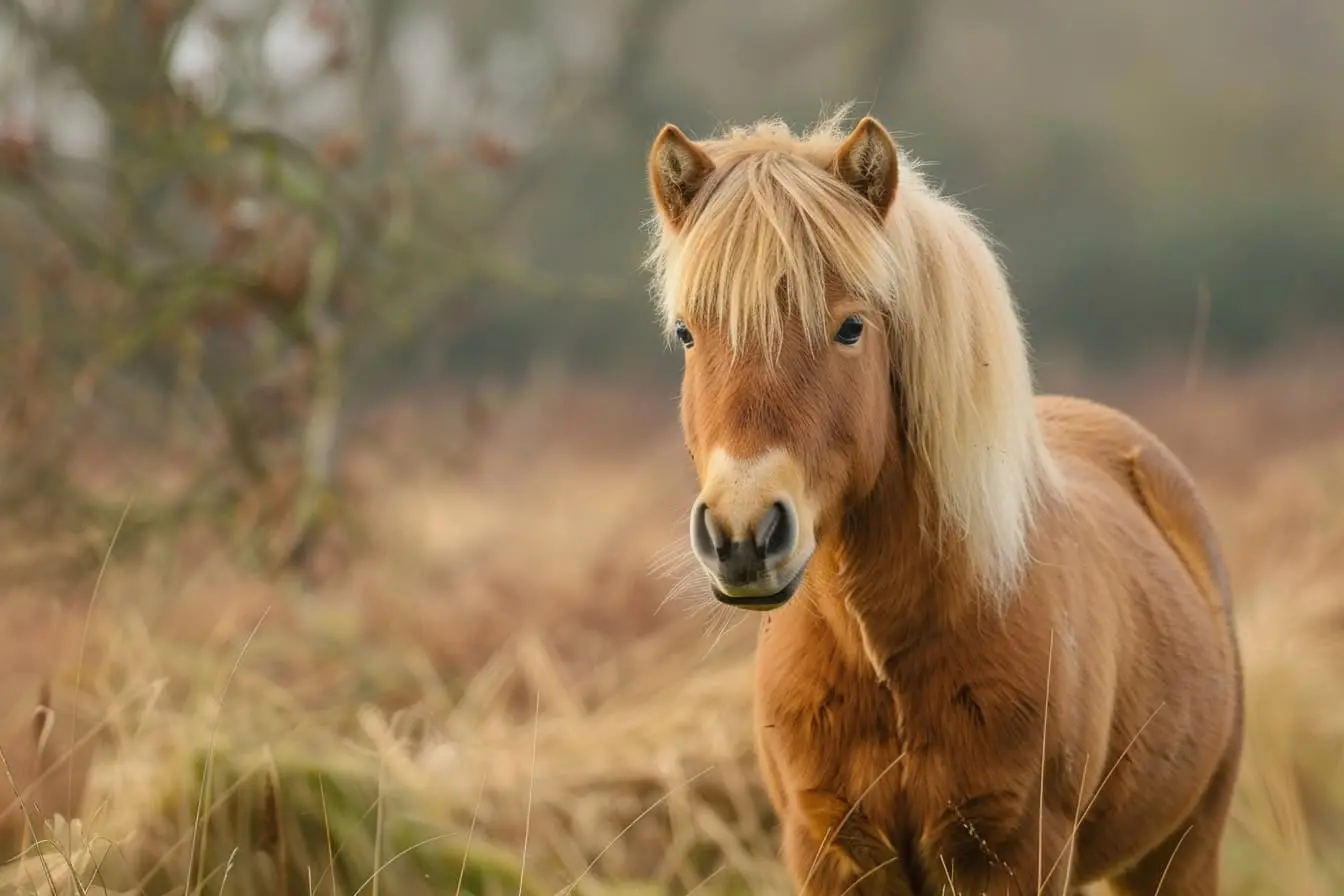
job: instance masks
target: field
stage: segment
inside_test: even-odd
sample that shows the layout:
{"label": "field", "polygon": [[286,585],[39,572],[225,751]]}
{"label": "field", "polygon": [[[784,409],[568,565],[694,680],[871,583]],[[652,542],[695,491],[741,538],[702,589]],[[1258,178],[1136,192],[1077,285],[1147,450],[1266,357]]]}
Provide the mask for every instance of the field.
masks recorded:
{"label": "field", "polygon": [[[685,514],[695,489],[676,426],[674,386],[621,391],[545,375],[500,395],[489,420],[464,440],[464,401],[449,393],[405,394],[357,416],[343,472],[359,526],[323,554],[316,582],[264,576],[201,526],[149,531],[104,525],[68,534],[97,555],[79,578],[38,575],[59,545],[35,542],[14,524],[0,535],[3,568],[28,570],[7,585],[0,670],[1,739],[13,802],[0,820],[7,856],[26,848],[25,857],[0,868],[0,893],[510,893],[790,893],[776,858],[773,824],[751,757],[751,622],[706,606],[695,587],[679,587]],[[1234,575],[1248,679],[1249,739],[1225,861],[1227,894],[1344,892],[1344,369],[1337,351],[1189,381],[1179,367],[1106,384],[1046,371],[1045,384],[1111,400],[1140,417],[1185,457],[1208,493]],[[142,446],[113,448],[93,437],[83,475],[123,501],[144,499],[128,485],[173,476],[171,460]],[[79,820],[44,822],[44,811]]]}

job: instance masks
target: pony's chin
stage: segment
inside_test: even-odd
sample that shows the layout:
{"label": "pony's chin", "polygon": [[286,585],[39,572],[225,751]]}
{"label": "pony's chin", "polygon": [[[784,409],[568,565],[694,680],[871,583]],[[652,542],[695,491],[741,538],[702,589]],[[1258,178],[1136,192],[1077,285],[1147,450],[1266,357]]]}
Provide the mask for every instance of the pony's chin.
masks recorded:
{"label": "pony's chin", "polygon": [[764,594],[730,595],[721,590],[717,585],[711,584],[711,591],[716,600],[733,608],[764,612],[776,609],[788,602],[800,587],[807,566],[805,562],[786,585],[774,593]]}

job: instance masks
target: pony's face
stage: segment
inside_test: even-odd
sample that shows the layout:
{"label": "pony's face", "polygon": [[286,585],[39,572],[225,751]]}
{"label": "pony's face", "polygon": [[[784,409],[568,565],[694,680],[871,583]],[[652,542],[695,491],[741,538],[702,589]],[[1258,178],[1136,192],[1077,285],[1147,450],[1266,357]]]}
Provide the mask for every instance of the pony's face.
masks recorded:
{"label": "pony's face", "polygon": [[[864,301],[832,283],[808,321],[780,293],[774,319],[779,327],[771,340],[733,340],[725,315],[706,313],[703,305],[680,312],[673,327],[685,355],[680,409],[684,435],[702,487],[690,513],[690,541],[718,600],[735,607],[766,610],[780,606],[796,592],[820,538],[839,522],[847,505],[872,491],[896,429],[887,323]],[[883,215],[894,198],[896,151],[885,131],[864,121],[840,150],[827,175],[856,188]],[[652,161],[654,193],[667,226],[679,226],[692,194],[683,177],[697,168],[712,170],[712,163],[701,149],[671,128],[660,137]]]}
{"label": "pony's face", "polygon": [[735,357],[721,328],[707,322],[681,321],[676,330],[685,352],[682,392],[682,425],[702,489],[690,513],[691,546],[710,578],[716,598],[731,605],[759,609],[778,607],[795,592],[822,532],[837,524],[845,506],[870,491],[879,473],[893,429],[893,404],[888,351],[883,327],[855,302],[838,295],[828,312],[828,343],[808,345],[797,316],[786,319],[780,355],[771,366],[759,348],[741,349]]}

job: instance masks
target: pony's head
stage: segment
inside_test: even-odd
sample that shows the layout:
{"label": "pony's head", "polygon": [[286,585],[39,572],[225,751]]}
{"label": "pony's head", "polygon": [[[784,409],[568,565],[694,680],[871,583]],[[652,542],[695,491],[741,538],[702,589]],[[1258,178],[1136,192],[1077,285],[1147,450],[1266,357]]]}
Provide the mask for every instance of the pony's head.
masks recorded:
{"label": "pony's head", "polygon": [[798,138],[774,120],[697,143],[670,124],[657,136],[649,157],[650,186],[656,209],[652,262],[667,331],[685,348],[681,424],[702,487],[690,516],[691,544],[719,600],[734,606],[771,610],[795,593],[816,547],[887,476],[904,476],[924,530],[933,539],[956,531],[974,577],[999,594],[1019,572],[1031,499],[1050,477],[1033,412],[1031,384],[1016,318],[997,263],[969,217],[926,187],[883,127],[869,116],[847,133],[838,128],[839,114]]}

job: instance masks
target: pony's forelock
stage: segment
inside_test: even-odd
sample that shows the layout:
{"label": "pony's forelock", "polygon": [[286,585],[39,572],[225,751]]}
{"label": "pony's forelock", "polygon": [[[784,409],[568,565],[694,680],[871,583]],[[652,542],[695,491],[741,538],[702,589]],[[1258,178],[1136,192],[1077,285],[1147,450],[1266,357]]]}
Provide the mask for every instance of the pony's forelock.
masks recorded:
{"label": "pony's forelock", "polygon": [[782,122],[772,119],[729,131],[723,139],[704,142],[717,167],[683,226],[674,232],[653,219],[653,243],[646,261],[655,273],[655,296],[665,332],[670,336],[679,318],[725,326],[734,354],[748,343],[758,344],[771,359],[778,356],[786,314],[797,314],[812,345],[824,337],[831,290],[866,301],[879,313],[895,309],[896,253],[877,220],[859,197],[823,167],[844,135],[834,115],[796,139]]}
{"label": "pony's forelock", "polygon": [[778,119],[768,119],[701,143],[717,166],[681,227],[669,228],[654,219],[647,263],[654,273],[655,300],[669,336],[679,318],[725,326],[734,352],[753,339],[776,358],[788,312],[799,314],[810,341],[824,336],[832,289],[863,302],[888,326],[894,372],[900,379],[908,433],[921,465],[916,481],[927,532],[939,540],[951,536],[963,542],[977,583],[997,604],[1021,582],[1033,512],[1040,498],[1059,489],[1059,479],[1040,435],[1025,342],[1011,293],[990,242],[973,216],[926,183],[915,161],[901,155],[896,200],[883,226],[852,190],[826,169],[845,136],[846,105],[797,137]]}

